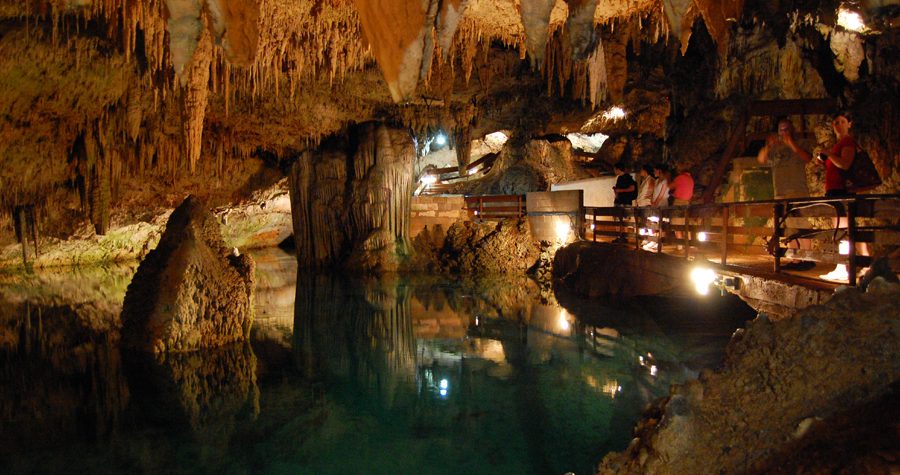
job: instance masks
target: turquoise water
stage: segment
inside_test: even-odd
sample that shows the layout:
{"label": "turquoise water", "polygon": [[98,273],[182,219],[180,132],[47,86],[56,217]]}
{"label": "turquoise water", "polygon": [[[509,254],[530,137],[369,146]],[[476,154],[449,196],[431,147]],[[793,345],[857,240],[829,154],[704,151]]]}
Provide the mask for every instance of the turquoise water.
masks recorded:
{"label": "turquoise water", "polygon": [[466,280],[435,276],[389,276],[379,279],[298,275],[292,257],[272,251],[258,254],[257,316],[250,344],[156,360],[118,351],[118,309],[133,266],[0,282],[0,377],[0,473],[87,472],[91,473],[534,474],[589,473],[606,452],[626,448],[642,408],[677,383],[718,362],[730,333],[753,313],[731,300],[680,298],[638,300],[614,304],[555,295],[524,278],[501,277]]}

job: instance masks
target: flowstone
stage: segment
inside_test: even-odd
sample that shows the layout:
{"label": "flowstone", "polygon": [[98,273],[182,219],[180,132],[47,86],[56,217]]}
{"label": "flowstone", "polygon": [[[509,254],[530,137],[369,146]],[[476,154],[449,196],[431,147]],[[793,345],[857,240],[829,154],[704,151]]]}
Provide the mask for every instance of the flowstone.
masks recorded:
{"label": "flowstone", "polygon": [[218,223],[199,199],[189,196],[172,214],[157,248],[146,255],[127,290],[122,313],[124,345],[129,348],[158,354],[175,351],[188,351],[204,348],[210,348],[248,339],[253,316],[255,262],[248,255],[238,255],[224,245]]}

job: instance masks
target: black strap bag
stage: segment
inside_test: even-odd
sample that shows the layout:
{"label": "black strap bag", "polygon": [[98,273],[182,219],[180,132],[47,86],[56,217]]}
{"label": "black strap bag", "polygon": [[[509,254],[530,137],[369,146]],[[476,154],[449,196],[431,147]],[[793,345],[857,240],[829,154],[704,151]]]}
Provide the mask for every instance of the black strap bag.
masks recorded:
{"label": "black strap bag", "polygon": [[882,181],[870,157],[864,150],[857,148],[855,155],[850,167],[844,173],[846,189],[851,192],[861,192],[868,191],[882,184]]}

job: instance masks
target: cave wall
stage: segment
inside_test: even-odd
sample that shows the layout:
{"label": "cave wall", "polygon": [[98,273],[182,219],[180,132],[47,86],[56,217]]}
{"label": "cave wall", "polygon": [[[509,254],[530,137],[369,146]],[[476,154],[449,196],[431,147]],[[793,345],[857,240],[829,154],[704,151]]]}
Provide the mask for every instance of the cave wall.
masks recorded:
{"label": "cave wall", "polygon": [[290,190],[295,241],[299,265],[307,267],[343,266],[370,271],[383,270],[396,270],[409,249],[410,208],[413,186],[413,169],[415,149],[409,132],[377,123],[366,123],[349,130],[346,136],[329,141],[317,150],[303,153],[290,170]]}

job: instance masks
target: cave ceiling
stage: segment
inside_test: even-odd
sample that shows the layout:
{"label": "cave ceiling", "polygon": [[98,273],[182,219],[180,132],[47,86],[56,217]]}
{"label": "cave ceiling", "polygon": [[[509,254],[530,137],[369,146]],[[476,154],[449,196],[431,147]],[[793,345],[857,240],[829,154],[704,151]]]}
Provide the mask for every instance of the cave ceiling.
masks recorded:
{"label": "cave ceiling", "polygon": [[[670,90],[672,66],[689,59],[689,44],[707,45],[699,55],[711,64],[728,60],[729,43],[737,24],[749,17],[777,16],[776,26],[797,17],[833,12],[838,2],[799,2],[806,12],[769,2],[733,0],[34,0],[0,0],[0,186],[3,204],[20,201],[71,177],[85,162],[118,161],[109,168],[197,171],[198,163],[224,156],[250,156],[262,150],[277,155],[295,154],[356,123],[376,119],[407,127],[418,135],[440,127],[460,141],[500,129],[539,134],[600,130],[597,113],[610,105],[641,102],[656,117],[641,124],[645,132],[664,135],[668,92],[647,95],[646,89]],[[861,2],[870,10],[892,8],[896,1]]]}

